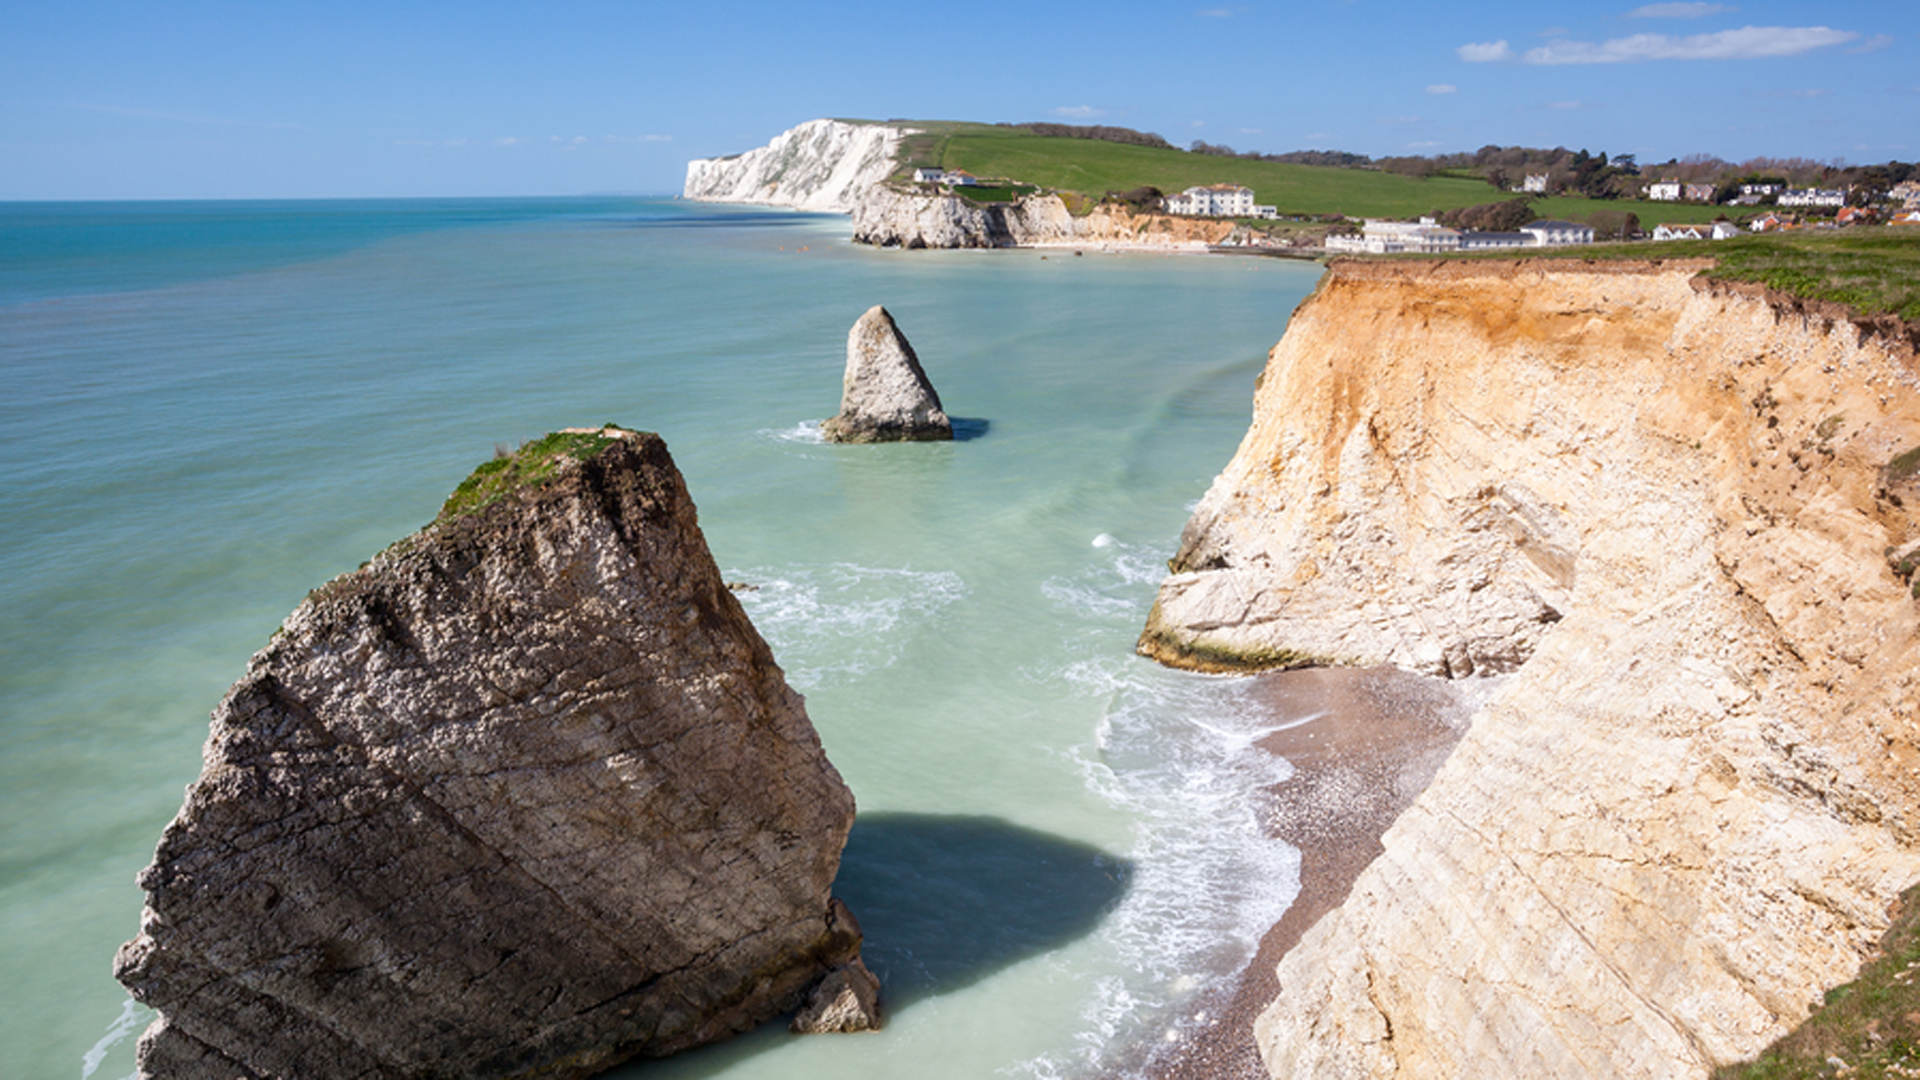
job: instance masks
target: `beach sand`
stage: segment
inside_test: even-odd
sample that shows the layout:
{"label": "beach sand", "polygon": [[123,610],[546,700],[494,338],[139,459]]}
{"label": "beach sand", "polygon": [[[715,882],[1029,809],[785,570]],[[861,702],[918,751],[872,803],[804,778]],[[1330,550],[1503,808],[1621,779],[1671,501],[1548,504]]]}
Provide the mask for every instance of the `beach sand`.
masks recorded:
{"label": "beach sand", "polygon": [[1121,1074],[1159,1080],[1268,1080],[1251,1035],[1254,1019],[1277,996],[1276,963],[1310,926],[1344,900],[1358,875],[1382,850],[1381,835],[1427,785],[1464,732],[1468,718],[1488,689],[1485,684],[1465,686],[1388,668],[1322,668],[1258,675],[1256,693],[1278,727],[1259,744],[1293,764],[1295,775],[1270,789],[1260,812],[1272,835],[1301,850],[1301,891],[1280,922],[1265,934],[1257,953],[1231,985],[1196,1002],[1161,1041],[1122,1067]]}

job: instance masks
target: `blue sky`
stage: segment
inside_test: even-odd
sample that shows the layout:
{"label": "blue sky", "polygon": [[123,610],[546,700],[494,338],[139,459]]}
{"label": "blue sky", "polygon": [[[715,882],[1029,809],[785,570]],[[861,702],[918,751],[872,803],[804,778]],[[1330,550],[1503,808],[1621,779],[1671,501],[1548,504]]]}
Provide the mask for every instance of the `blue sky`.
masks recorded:
{"label": "blue sky", "polygon": [[1195,139],[1266,151],[1336,147],[1377,156],[1523,144],[1637,154],[1643,163],[1701,152],[1735,160],[1761,155],[1871,162],[1920,159],[1920,3],[1511,2],[1453,5],[1372,2],[1028,3],[546,3],[102,3],[91,0],[0,0],[0,199],[305,197],[678,192],[687,159],[743,151],[800,122],[822,116],[1112,123],[1158,132],[1183,147]]}

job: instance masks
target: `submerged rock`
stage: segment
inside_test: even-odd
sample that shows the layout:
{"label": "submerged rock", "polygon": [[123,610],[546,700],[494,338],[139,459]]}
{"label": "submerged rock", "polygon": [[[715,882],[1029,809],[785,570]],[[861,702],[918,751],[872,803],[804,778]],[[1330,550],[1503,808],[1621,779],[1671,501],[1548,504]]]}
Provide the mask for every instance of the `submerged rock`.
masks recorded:
{"label": "submerged rock", "polygon": [[841,412],[823,424],[823,433],[829,441],[854,443],[952,440],[952,426],[915,353],[884,307],[875,305],[858,320],[849,333]]}
{"label": "submerged rock", "polygon": [[853,817],[854,803],[767,647],[719,577],[683,482],[658,436],[614,429],[553,435],[478,470],[432,525],[308,596],[214,711],[203,771],[139,881],[149,894],[139,936],[120,950],[115,975],[161,1016],[140,1043],[142,1076],[298,1078],[585,1076],[637,1055],[661,1055],[724,1037],[795,1008],[823,975],[858,962],[859,927],[828,894]]}

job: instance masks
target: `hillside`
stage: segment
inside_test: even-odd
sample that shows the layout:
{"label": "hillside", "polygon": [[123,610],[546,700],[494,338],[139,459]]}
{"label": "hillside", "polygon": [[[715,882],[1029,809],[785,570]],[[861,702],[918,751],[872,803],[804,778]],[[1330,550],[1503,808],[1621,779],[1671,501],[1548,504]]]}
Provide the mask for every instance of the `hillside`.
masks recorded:
{"label": "hillside", "polygon": [[[1479,180],[1446,176],[1423,179],[1377,171],[1269,162],[1083,139],[1036,136],[1021,130],[977,123],[898,120],[888,124],[916,131],[902,141],[896,179],[906,179],[916,167],[931,166],[1095,196],[1149,185],[1170,192],[1205,183],[1237,183],[1254,189],[1256,202],[1276,206],[1282,215],[1408,218],[1440,210],[1492,202],[1512,197]],[[1723,212],[1719,207],[1636,201],[1557,197],[1535,201],[1541,216],[1576,218],[1604,209],[1636,213],[1643,222],[1708,222]]]}

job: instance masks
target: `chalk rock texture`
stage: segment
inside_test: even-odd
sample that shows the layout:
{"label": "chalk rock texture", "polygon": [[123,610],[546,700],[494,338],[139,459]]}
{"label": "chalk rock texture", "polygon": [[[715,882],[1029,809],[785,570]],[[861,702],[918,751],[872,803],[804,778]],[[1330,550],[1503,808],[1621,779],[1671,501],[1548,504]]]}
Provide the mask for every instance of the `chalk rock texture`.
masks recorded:
{"label": "chalk rock texture", "polygon": [[1826,989],[1852,978],[1885,929],[1893,900],[1920,877],[1920,612],[1900,557],[1920,547],[1920,500],[1897,462],[1920,443],[1920,383],[1910,336],[1814,304],[1694,278],[1700,263],[1339,263],[1292,319],[1260,382],[1250,433],[1194,513],[1142,639],[1142,650],[1177,664],[1212,668],[1319,661],[1385,662],[1436,674],[1510,673],[1344,900],[1278,962],[1279,994],[1255,1027],[1262,1056],[1274,1077],[1695,1077],[1756,1052],[1804,1018]]}
{"label": "chalk rock texture", "polygon": [[1204,250],[1210,245],[1224,242],[1236,231],[1233,221],[1137,213],[1122,205],[1100,205],[1084,216],[1074,217],[1060,196],[1038,192],[1010,202],[976,203],[952,194],[876,184],[852,206],[854,242],[883,247],[928,248],[1082,247],[1158,251]]}
{"label": "chalk rock texture", "polygon": [[139,934],[117,957],[116,977],[161,1015],[140,1043],[142,1076],[192,1078],[582,1077],[637,1055],[660,1055],[715,1040],[794,1008],[824,975],[857,960],[859,928],[828,895],[855,806],[767,647],[720,579],[682,480],[658,436],[612,429],[537,443],[474,477],[524,476],[490,504],[442,518],[315,592],[290,616],[214,711],[201,774],[139,881],[148,894]]}
{"label": "chalk rock texture", "polygon": [[831,972],[817,985],[806,1003],[796,1015],[790,1026],[794,1032],[805,1034],[846,1033],[879,1030],[882,1025],[880,1013],[879,979],[857,958],[850,963]]}
{"label": "chalk rock texture", "polygon": [[914,350],[883,306],[873,306],[857,321],[849,333],[840,413],[824,422],[822,432],[829,441],[852,443],[952,440],[952,423],[943,410],[939,397],[921,367]]}
{"label": "chalk rock texture", "polygon": [[766,146],[726,158],[698,159],[689,162],[683,192],[685,198],[702,201],[775,205],[816,212],[850,213],[870,189],[894,172],[900,140],[912,130],[888,125],[821,119],[806,122],[777,136]]}

